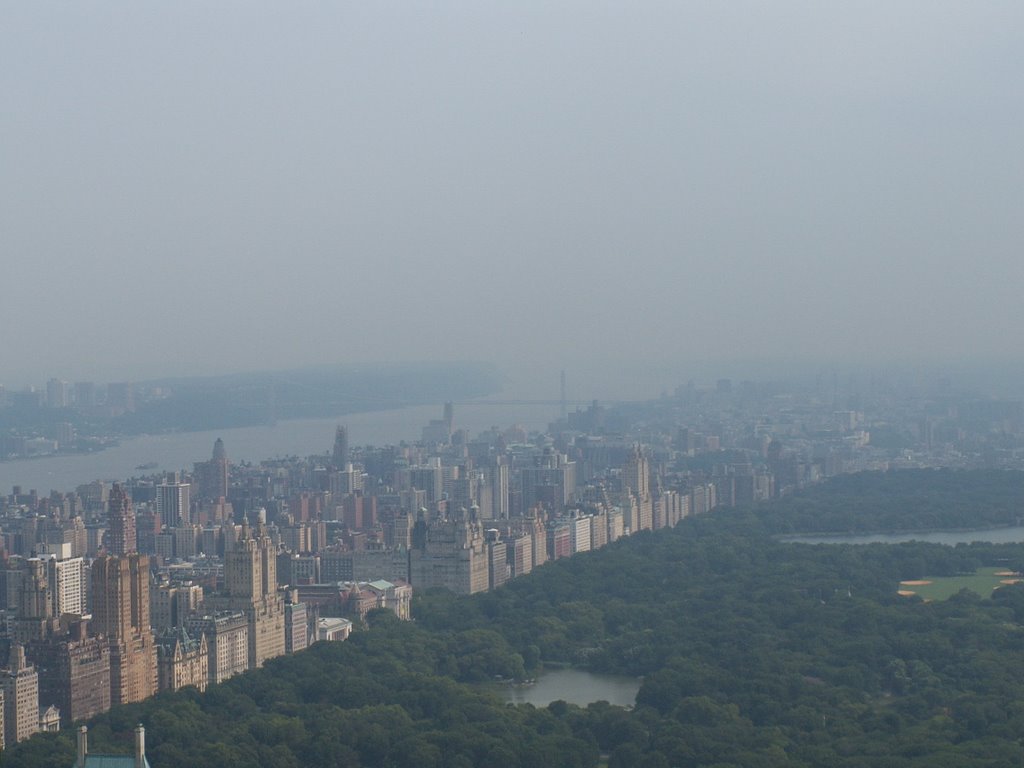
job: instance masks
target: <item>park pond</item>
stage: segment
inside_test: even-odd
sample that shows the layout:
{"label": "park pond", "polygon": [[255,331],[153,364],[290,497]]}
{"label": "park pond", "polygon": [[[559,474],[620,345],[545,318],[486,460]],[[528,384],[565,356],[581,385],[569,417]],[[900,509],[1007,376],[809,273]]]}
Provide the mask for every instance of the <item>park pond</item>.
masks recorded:
{"label": "park pond", "polygon": [[965,530],[943,531],[929,531],[865,534],[797,535],[779,537],[782,541],[792,543],[817,544],[862,544],[885,543],[892,544],[913,541],[936,543],[952,546],[975,542],[1003,544],[1024,542],[1024,526],[1007,526],[1009,527]]}
{"label": "park pond", "polygon": [[495,684],[494,688],[508,703],[531,704],[538,707],[546,706],[554,701],[561,700],[581,706],[603,700],[617,706],[632,707],[641,684],[640,678],[618,675],[596,673],[578,669],[568,668],[548,671],[539,676],[534,682],[525,684]]}

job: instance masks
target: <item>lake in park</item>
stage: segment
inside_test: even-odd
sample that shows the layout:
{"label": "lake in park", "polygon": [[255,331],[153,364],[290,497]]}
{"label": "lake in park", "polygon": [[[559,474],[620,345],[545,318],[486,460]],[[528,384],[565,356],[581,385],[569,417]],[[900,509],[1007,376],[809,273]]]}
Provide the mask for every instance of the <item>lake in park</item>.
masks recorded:
{"label": "lake in park", "polygon": [[561,700],[581,706],[603,700],[617,706],[632,707],[641,684],[640,678],[618,675],[595,673],[578,669],[560,669],[545,672],[534,683],[525,685],[500,685],[495,688],[507,702],[518,704],[532,704],[538,707],[544,707],[554,701]]}
{"label": "lake in park", "polygon": [[780,537],[781,541],[792,543],[819,544],[862,544],[883,543],[892,544],[913,541],[936,543],[952,546],[962,543],[978,542],[999,544],[1024,542],[1024,526],[1013,526],[1009,527],[953,531],[930,531],[882,534],[846,535],[822,535],[788,536]]}

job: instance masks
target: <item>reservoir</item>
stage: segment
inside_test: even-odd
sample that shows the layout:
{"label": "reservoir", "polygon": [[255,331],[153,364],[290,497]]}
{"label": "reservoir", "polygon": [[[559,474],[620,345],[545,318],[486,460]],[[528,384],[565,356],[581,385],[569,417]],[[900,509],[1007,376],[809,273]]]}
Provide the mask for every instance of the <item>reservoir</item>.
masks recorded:
{"label": "reservoir", "polygon": [[562,669],[546,672],[539,677],[535,683],[524,685],[501,685],[496,689],[506,702],[518,704],[531,704],[538,707],[545,707],[554,701],[561,700],[581,706],[603,700],[617,706],[632,707],[641,684],[641,679],[627,676],[596,673],[578,669]]}
{"label": "reservoir", "polygon": [[914,541],[936,543],[952,546],[963,543],[979,542],[986,543],[1024,543],[1024,526],[953,531],[933,531],[852,535],[824,535],[790,536],[780,537],[781,541],[792,543],[819,544],[863,544],[882,543],[893,544]]}

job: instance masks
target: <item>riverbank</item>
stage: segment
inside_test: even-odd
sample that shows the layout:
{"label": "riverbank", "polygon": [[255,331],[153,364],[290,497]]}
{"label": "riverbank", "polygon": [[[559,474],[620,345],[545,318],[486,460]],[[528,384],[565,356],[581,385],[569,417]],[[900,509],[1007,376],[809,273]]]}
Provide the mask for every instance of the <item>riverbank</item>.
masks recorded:
{"label": "riverbank", "polygon": [[[159,472],[191,470],[193,463],[210,459],[214,441],[221,437],[231,462],[254,462],[288,456],[305,456],[328,453],[332,445],[337,424],[344,424],[348,429],[350,445],[379,446],[419,440],[423,426],[443,416],[440,403],[379,411],[367,411],[336,417],[279,421],[272,425],[216,430],[141,435],[123,440],[116,446],[103,451],[52,457],[47,460],[0,463],[0,492],[9,492],[14,485],[46,495],[52,490],[67,492],[93,480],[120,481],[139,475],[138,466],[154,464]],[[517,423],[529,431],[542,430],[559,415],[557,405],[507,402],[491,403],[483,401],[455,406],[454,427],[465,429],[474,436],[494,425],[504,429]]]}

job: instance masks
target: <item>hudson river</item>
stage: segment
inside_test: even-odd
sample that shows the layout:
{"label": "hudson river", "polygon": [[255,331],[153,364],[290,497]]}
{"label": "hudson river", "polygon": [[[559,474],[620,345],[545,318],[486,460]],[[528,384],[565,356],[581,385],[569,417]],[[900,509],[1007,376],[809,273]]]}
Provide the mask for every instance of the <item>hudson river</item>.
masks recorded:
{"label": "hudson river", "polygon": [[[72,491],[79,485],[98,479],[121,480],[134,476],[192,468],[194,462],[209,460],[214,442],[218,437],[223,439],[230,459],[234,462],[246,461],[255,463],[270,458],[328,453],[332,447],[336,425],[343,424],[348,428],[350,445],[385,445],[420,439],[421,429],[431,420],[443,417],[440,404],[352,414],[331,418],[281,421],[272,426],[260,426],[197,432],[146,435],[124,439],[118,446],[94,453],[0,462],[0,493],[7,494],[15,484],[46,496],[51,490]],[[479,404],[456,405],[454,427],[467,429],[472,437],[494,425],[503,429],[518,423],[528,430],[543,430],[558,417],[558,405]],[[155,469],[139,470],[135,467],[156,463]]]}

